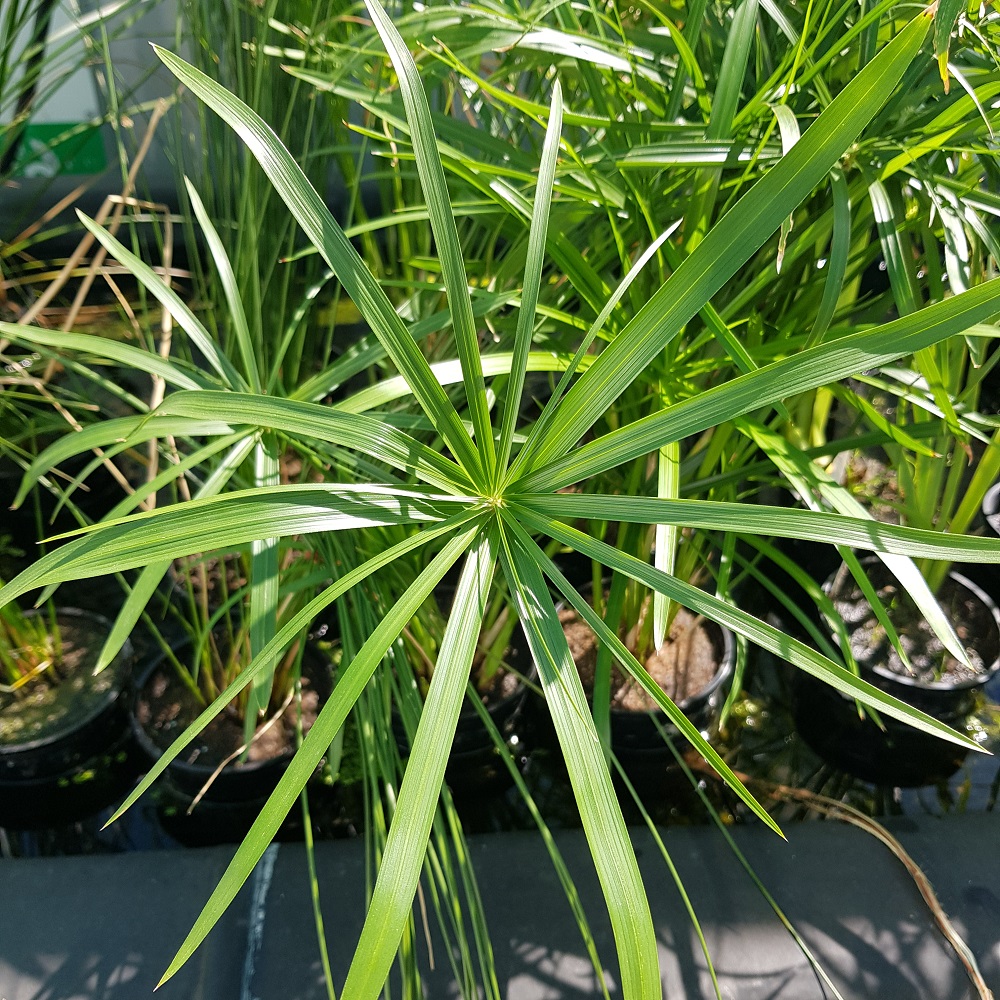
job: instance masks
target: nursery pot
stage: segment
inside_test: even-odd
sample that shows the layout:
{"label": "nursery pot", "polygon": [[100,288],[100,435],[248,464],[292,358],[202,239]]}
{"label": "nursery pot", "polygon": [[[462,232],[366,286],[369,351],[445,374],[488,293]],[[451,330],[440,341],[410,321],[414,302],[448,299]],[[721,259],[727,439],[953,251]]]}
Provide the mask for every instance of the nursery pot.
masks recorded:
{"label": "nursery pot", "polygon": [[[166,768],[166,779],[158,800],[159,819],[166,830],[181,842],[195,847],[239,841],[249,830],[295,754],[294,744],[277,738],[275,752],[242,762],[237,757],[218,767],[240,743],[225,753],[216,742],[223,738],[209,726]],[[136,742],[150,764],[156,762],[173,739],[180,735],[200,711],[178,678],[164,653],[145,666],[137,681],[130,720]],[[316,695],[314,706],[317,712],[333,688],[330,664],[316,647],[307,643],[303,656],[303,700],[307,701],[311,689]],[[186,640],[174,652],[181,660],[192,649]]]}
{"label": "nursery pot", "polygon": [[[796,726],[807,743],[828,762],[861,779],[875,784],[912,787],[948,779],[961,765],[968,750],[915,729],[882,713],[883,730],[874,721],[859,714],[855,700],[803,672],[797,672],[794,689]],[[952,571],[938,598],[960,636],[967,632],[966,645],[975,649],[982,664],[975,672],[948,673],[938,678],[907,675],[893,668],[885,657],[859,664],[862,677],[884,691],[960,731],[980,699],[983,688],[1000,669],[1000,608],[982,589],[964,576]],[[867,559],[862,563],[877,579],[881,572],[888,573],[877,560]],[[829,592],[834,578],[824,585]]]}
{"label": "nursery pot", "polygon": [[[508,740],[515,732],[530,688],[521,678],[527,678],[530,682],[536,677],[535,668],[521,626],[519,622],[513,632],[506,653],[506,659],[514,673],[507,673],[507,684],[494,693],[485,703],[489,716],[501,734]],[[452,748],[453,763],[472,762],[477,754],[492,753],[494,745],[474,706],[466,700],[461,709]]]}
{"label": "nursery pot", "polygon": [[[961,566],[960,571],[988,594],[994,602],[1000,602],[1000,566],[989,563],[968,563]],[[983,522],[983,533],[988,537],[995,538],[1000,537],[1000,482],[996,482],[985,494],[981,504],[981,511]]]}
{"label": "nursery pot", "polygon": [[[732,631],[708,619],[694,619],[693,615],[691,628],[698,641],[690,644],[687,652],[678,650],[675,669],[679,671],[696,670],[703,681],[699,687],[677,702],[678,708],[700,730],[707,730],[712,724],[722,693],[732,676],[735,666],[736,647]],[[624,764],[632,760],[638,762],[644,757],[669,753],[659,729],[663,729],[672,738],[680,735],[668,718],[659,708],[625,708],[612,705],[610,712],[611,747]],[[564,631],[575,625],[594,636],[564,603],[557,606],[564,624]],[[588,652],[580,656],[579,643],[570,642],[579,670]],[[584,685],[589,701],[592,694],[585,676]],[[670,638],[661,649],[667,649]],[[588,641],[584,633],[583,644]]]}
{"label": "nursery pot", "polygon": [[74,673],[55,686],[18,701],[0,692],[0,827],[33,828],[72,823],[96,812],[113,802],[126,788],[135,775],[134,754],[130,754],[129,701],[133,652],[128,641],[107,669],[96,675],[92,672],[111,626],[107,620],[91,612],[66,607],[55,612],[65,655],[77,658]]}
{"label": "nursery pot", "polygon": [[[503,673],[492,690],[483,696],[483,703],[492,721],[506,741],[516,734],[530,687],[522,678],[532,681],[537,675],[520,623],[514,629],[504,657],[512,669]],[[476,708],[465,698],[462,704],[449,757],[447,778],[451,784],[460,786],[487,780],[494,760],[494,744]],[[392,713],[392,727],[400,752],[409,754],[409,745],[402,719],[394,706]],[[454,597],[454,587],[443,585],[436,596],[450,607]]]}
{"label": "nursery pot", "polygon": [[[988,532],[995,537],[1000,537],[1000,481],[989,489],[983,498],[982,509]],[[993,567],[996,572],[1000,573],[1000,569]]]}

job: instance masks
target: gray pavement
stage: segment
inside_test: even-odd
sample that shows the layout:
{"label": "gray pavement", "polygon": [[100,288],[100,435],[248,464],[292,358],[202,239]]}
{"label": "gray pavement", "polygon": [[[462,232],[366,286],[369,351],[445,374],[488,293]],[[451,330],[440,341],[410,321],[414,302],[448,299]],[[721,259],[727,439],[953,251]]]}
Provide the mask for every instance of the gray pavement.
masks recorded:
{"label": "gray pavement", "polygon": [[[229,847],[84,857],[0,860],[0,996],[5,1000],[128,1000],[148,996],[233,853]],[[954,951],[946,944],[903,866],[883,845],[861,830],[833,822],[811,822],[788,827],[788,844],[762,829],[733,830],[739,846],[822,963],[845,999],[958,1000],[976,996]],[[243,892],[191,962],[156,994],[163,1000],[325,1000],[302,845],[272,847]],[[508,1000],[581,1000],[598,992],[582,939],[540,838],[530,832],[472,837],[470,844],[490,928],[501,995]],[[672,828],[663,835],[703,924],[724,996],[746,1000],[806,1000],[831,996],[713,828]],[[1000,988],[1000,817],[978,814],[887,823],[930,878],[945,909],[976,955],[989,985]],[[660,946],[664,996],[677,999],[713,996],[703,956],[658,850],[647,832],[636,831],[635,842],[648,888]],[[317,857],[327,939],[339,992],[364,916],[364,848],[358,840],[318,844]],[[617,995],[618,975],[611,933],[582,833],[565,831],[556,838],[583,900],[611,994]],[[431,969],[422,918],[418,923],[416,957],[430,998],[460,996],[429,893],[424,896],[435,965]]]}

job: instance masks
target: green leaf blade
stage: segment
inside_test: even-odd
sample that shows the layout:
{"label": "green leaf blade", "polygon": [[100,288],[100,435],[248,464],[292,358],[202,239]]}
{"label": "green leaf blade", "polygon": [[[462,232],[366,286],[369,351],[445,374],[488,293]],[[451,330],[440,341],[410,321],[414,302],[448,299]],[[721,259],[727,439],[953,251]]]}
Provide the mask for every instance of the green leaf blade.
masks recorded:
{"label": "green leaf blade", "polygon": [[107,574],[196,553],[232,549],[268,538],[378,525],[442,521],[463,510],[476,511],[479,502],[474,498],[459,498],[390,486],[368,486],[303,484],[232,492],[222,496],[195,500],[109,524],[102,524],[48,553],[0,589],[0,607],[36,587]]}
{"label": "green leaf blade", "polygon": [[392,643],[447,570],[472,542],[480,529],[472,529],[452,538],[387,614],[340,677],[329,700],[322,709],[268,801],[234,856],[222,878],[158,984],[164,984],[187,962],[233,900],[276,833],[282,821],[345,721],[350,710]]}
{"label": "green leaf blade", "polygon": [[[773,402],[891,362],[968,329],[994,315],[1000,308],[1000,279],[995,279],[870,331],[827,342],[707,390],[693,398],[636,421],[588,443],[538,471],[526,475],[517,488],[529,492],[562,488],[656,449],[665,444],[758,409]],[[587,373],[598,368],[597,361]]]}
{"label": "green leaf blade", "polygon": [[398,797],[368,911],[342,993],[342,1000],[377,1000],[396,954],[405,924],[411,912],[430,831],[479,635],[496,558],[492,532],[482,531],[473,544],[456,589],[456,593]]}
{"label": "green leaf blade", "polygon": [[621,969],[622,993],[624,1000],[644,1000],[662,995],[656,937],[642,879],[573,659],[538,564],[515,540],[505,541],[501,551],[501,561],[541,679],[607,905],[615,937]]}
{"label": "green leaf blade", "polygon": [[[256,657],[273,638],[277,631],[279,592],[279,538],[272,536],[251,541],[251,570],[249,608],[249,633],[251,658]],[[254,483],[257,488],[273,488],[280,484],[278,445],[276,436],[272,433],[264,433],[254,446]],[[244,737],[247,744],[252,740],[260,715],[266,711],[270,699],[273,682],[273,670],[263,672],[253,683],[244,719]]]}
{"label": "green leaf blade", "polygon": [[271,669],[285,647],[324,610],[334,601],[380,568],[432,541],[457,531],[470,523],[472,515],[464,514],[423,530],[384,550],[343,576],[334,584],[315,597],[300,611],[285,623],[275,636],[229,685],[177,738],[156,762],[106,823],[105,827],[116,821],[140,798],[165,771],[169,765],[203,730],[259,673]]}
{"label": "green leaf blade", "polygon": [[925,732],[967,749],[988,752],[974,740],[953,730],[944,723],[894,698],[808,646],[751,615],[675,578],[659,572],[653,566],[551,518],[540,517],[521,507],[522,521],[608,566],[655,590],[659,590],[689,609],[728,627],[750,641],[870,707]]}
{"label": "green leaf blade", "polygon": [[189,178],[185,177],[184,182],[192,207],[209,247],[224,293],[238,347],[244,368],[246,383],[253,392],[260,392],[262,388],[257,361],[247,319],[235,274],[221,239],[206,210],[199,194]]}
{"label": "green leaf blade", "polygon": [[238,390],[246,388],[246,383],[226,356],[218,347],[209,333],[176,291],[168,286],[153,269],[130,251],[106,230],[78,210],[77,215],[82,224],[98,241],[115,258],[156,297],[187,335],[193,344],[202,354],[228,388]]}
{"label": "green leaf blade", "polygon": [[437,138],[419,71],[407,46],[378,0],[364,0],[369,13],[395,68],[410,130],[413,149],[439,257],[450,310],[456,347],[461,360],[466,394],[484,472],[491,480],[496,466],[496,455],[480,359],[480,352],[463,255],[437,142]]}
{"label": "green leaf blade", "polygon": [[619,663],[638,681],[689,743],[716,771],[729,786],[762,821],[780,836],[784,836],[779,826],[747,789],[716,751],[675,703],[668,698],[662,689],[619,638],[570,583],[552,560],[545,556],[520,525],[507,521],[510,527],[520,540],[523,547],[532,552],[536,560],[577,613],[595,633],[601,643],[608,646]]}
{"label": "green leaf blade", "polygon": [[318,404],[252,394],[202,391],[195,393],[178,392],[169,396],[156,411],[156,416],[177,415],[195,420],[226,415],[234,424],[248,424],[257,428],[276,430],[308,440],[319,440],[369,455],[397,470],[412,474],[441,489],[458,492],[472,490],[472,484],[462,468],[444,456],[405,433],[372,416],[344,413],[338,409]]}
{"label": "green leaf blade", "polygon": [[473,478],[482,481],[483,473],[480,458],[454,407],[430,372],[428,364],[385,293],[332,216],[321,198],[272,129],[245,104],[212,79],[167,50],[154,46],[154,51],[171,72],[229,125],[247,145],[304,231],[334,272],[402,374],[406,377],[423,409],[440,430],[459,462]]}
{"label": "green leaf blade", "polygon": [[515,335],[515,346],[503,410],[498,458],[500,473],[505,472],[510,457],[516,419],[519,410],[543,270],[545,250],[556,165],[562,126],[562,92],[558,79],[554,84],[550,113],[543,148],[530,227],[520,310]]}
{"label": "green leaf blade", "polygon": [[567,394],[564,416],[551,429],[550,437],[535,457],[535,467],[560,458],[580,438],[669,341],[779,227],[791,208],[806,198],[884,104],[923,43],[930,19],[922,13],[891,41],[861,73],[854,77],[793,148],[720,220]]}
{"label": "green leaf blade", "polygon": [[666,524],[682,528],[725,531],[847,545],[857,548],[915,558],[927,558],[989,564],[1000,563],[1000,540],[890,524],[873,519],[861,510],[827,512],[754,504],[590,493],[586,494],[557,493],[514,495],[508,500],[545,515],[565,519],[617,520],[622,522],[653,525]]}

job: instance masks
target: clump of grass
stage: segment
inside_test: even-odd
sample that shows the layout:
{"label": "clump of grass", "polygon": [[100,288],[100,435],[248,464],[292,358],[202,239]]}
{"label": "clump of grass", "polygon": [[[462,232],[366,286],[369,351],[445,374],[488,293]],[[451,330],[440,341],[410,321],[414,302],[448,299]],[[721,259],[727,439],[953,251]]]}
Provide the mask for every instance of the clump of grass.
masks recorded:
{"label": "clump of grass", "polygon": [[49,607],[39,612],[25,612],[17,605],[12,603],[0,610],[0,694],[23,695],[35,681],[53,686],[61,680],[63,664],[62,646],[54,609]]}

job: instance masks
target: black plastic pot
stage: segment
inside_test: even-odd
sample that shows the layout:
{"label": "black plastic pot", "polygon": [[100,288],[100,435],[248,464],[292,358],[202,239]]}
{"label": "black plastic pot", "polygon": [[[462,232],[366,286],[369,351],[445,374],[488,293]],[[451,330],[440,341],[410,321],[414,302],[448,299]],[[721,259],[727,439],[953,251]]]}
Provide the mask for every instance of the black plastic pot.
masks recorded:
{"label": "black plastic pot", "polygon": [[[493,756],[494,744],[475,707],[466,699],[462,705],[450,754],[449,779],[453,778],[464,768],[474,769],[482,760]],[[509,739],[514,733],[530,688],[520,680],[508,695],[485,702],[487,711],[493,723],[505,739]],[[536,672],[522,628],[519,622],[514,629],[506,653],[506,659],[515,675],[534,681]],[[455,595],[455,583],[448,576],[435,588],[434,596],[440,607],[448,606],[449,616]],[[397,744],[404,754],[409,752],[409,745],[402,719],[394,707],[392,713],[392,725]]]}
{"label": "black plastic pot", "polygon": [[[1000,565],[987,563],[965,563],[960,565],[959,571],[987,593],[994,602],[1000,603]],[[983,497],[981,508],[983,531],[986,537],[995,538],[1000,537],[1000,481],[991,487]]]}
{"label": "black plastic pot", "polygon": [[[474,706],[466,701],[462,707],[452,747],[452,757],[455,763],[472,762],[476,756],[485,752],[491,754],[494,748],[493,743]],[[487,703],[487,711],[493,723],[506,740],[514,735],[530,689],[529,685],[519,679],[512,692],[506,696]],[[538,677],[520,622],[513,632],[506,654],[506,660],[515,674],[533,683]]]}
{"label": "black plastic pot", "polygon": [[[985,494],[982,505],[982,510],[988,531],[995,537],[1000,537],[1000,482],[998,482]],[[995,572],[1000,573],[1000,568],[994,567]]]}
{"label": "black plastic pot", "polygon": [[[263,801],[273,791],[293,755],[289,753],[262,761],[235,762],[224,767],[202,799],[207,804],[231,804],[259,800]],[[202,764],[176,759],[168,765],[167,774],[178,791],[192,798],[197,795],[216,769],[216,765]],[[151,739],[133,714],[131,718],[137,743],[151,762],[157,761],[164,753]],[[138,695],[161,667],[157,667],[140,682]]]}
{"label": "black plastic pot", "polygon": [[[167,766],[165,778],[158,790],[158,817],[165,830],[182,843],[192,846],[237,842],[244,837],[283,775],[294,755],[293,750],[264,760],[227,763],[216,776],[195,806],[195,800],[217,770],[217,763],[199,763],[197,758],[203,750],[196,739],[182,754]],[[172,668],[162,653],[143,668],[137,680],[130,719],[134,739],[150,765],[162,757],[163,751],[144,729],[137,716],[138,703],[156,677],[169,674]],[[317,648],[307,644],[304,656],[311,662],[311,675],[324,679],[330,685],[320,691],[320,699],[326,699],[332,689],[329,664]],[[180,656],[190,646],[185,642],[174,651]],[[183,731],[184,725],[178,725],[177,736]]]}
{"label": "black plastic pot", "polygon": [[[501,777],[506,773],[495,767],[495,746],[488,731],[475,707],[466,698],[461,708],[449,757],[447,779],[453,788],[492,782],[493,777]],[[511,693],[486,703],[486,708],[492,722],[506,741],[516,735],[530,687],[519,680]],[[536,678],[536,671],[521,626],[515,628],[507,653],[506,659],[517,675],[531,679]],[[409,753],[409,743],[403,721],[394,707],[392,713],[392,728],[399,749],[404,755]]]}
{"label": "black plastic pot", "polygon": [[[663,711],[631,711],[611,708],[610,725],[612,750],[623,764],[636,763],[649,756],[669,754],[660,731],[664,730],[671,738],[681,736]],[[700,691],[679,703],[678,708],[700,730],[706,730],[711,726],[723,692],[731,679],[735,667],[736,647],[732,631],[706,618],[702,625],[709,630],[716,655],[716,671],[710,682]],[[582,592],[587,597],[591,588],[585,588]],[[561,611],[566,605],[561,604],[557,606]]]}
{"label": "black plastic pot", "polygon": [[[665,749],[660,727],[672,737],[680,737],[679,732],[662,711],[643,712],[612,710],[610,714],[612,749],[623,759],[653,752],[662,753]],[[678,708],[701,731],[707,730],[713,723],[724,689],[731,679],[735,665],[735,641],[732,633],[721,625],[707,620],[704,625],[711,633],[717,656],[716,674],[705,688],[679,703]]]}
{"label": "black plastic pot", "polygon": [[115,660],[97,677],[91,672],[111,626],[102,616],[78,609],[66,608],[56,611],[62,636],[87,651],[76,675],[66,679],[50,694],[30,705],[0,698],[0,826],[28,829],[74,822],[109,805],[126,789],[136,773],[129,721],[132,658],[132,646],[127,642]]}
{"label": "black plastic pot", "polygon": [[[885,729],[880,729],[870,718],[860,716],[854,699],[842,694],[825,683],[800,671],[796,675],[794,687],[794,713],[796,726],[805,741],[828,762],[866,782],[912,788],[948,779],[960,766],[969,752],[960,747],[915,729],[884,714],[880,716]],[[949,575],[954,584],[968,591],[988,612],[993,624],[992,633],[974,637],[987,668],[974,677],[958,681],[943,680],[928,682],[896,673],[884,666],[861,667],[862,677],[881,689],[961,732],[981,697],[983,689],[1000,670],[1000,610],[988,594],[966,577],[954,572]]]}

